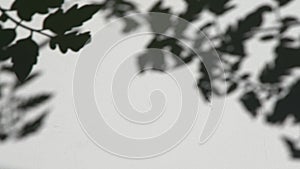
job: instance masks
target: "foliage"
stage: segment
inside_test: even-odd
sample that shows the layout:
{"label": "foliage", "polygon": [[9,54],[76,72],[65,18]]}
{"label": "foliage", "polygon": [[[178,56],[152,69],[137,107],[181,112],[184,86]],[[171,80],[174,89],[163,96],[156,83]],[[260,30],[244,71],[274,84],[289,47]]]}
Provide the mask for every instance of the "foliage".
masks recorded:
{"label": "foliage", "polygon": [[13,82],[1,82],[0,85],[0,140],[4,141],[8,139],[21,139],[34,133],[38,131],[45,122],[45,118],[48,114],[48,110],[45,110],[44,105],[51,97],[51,94],[45,93],[36,94],[30,97],[25,97],[17,93],[30,82],[36,79],[41,73],[36,72],[31,75],[25,80],[21,82],[13,76],[13,68],[6,65],[2,65],[1,68],[0,77],[13,77]]}
{"label": "foliage", "polygon": [[[34,66],[38,62],[39,50],[40,48],[38,42],[33,38],[33,34],[38,34],[44,36],[49,39],[51,48],[54,49],[57,44],[61,52],[65,53],[69,50],[77,51],[83,47],[90,38],[90,32],[80,33],[72,29],[82,26],[81,25],[85,22],[91,19],[93,15],[99,11],[104,6],[101,4],[86,5],[79,7],[75,5],[65,11],[61,8],[64,3],[64,0],[44,0],[40,1],[32,0],[15,0],[10,9],[5,9],[0,6],[1,15],[5,16],[2,20],[2,24],[8,21],[11,21],[17,25],[13,28],[5,28],[0,27],[1,42],[0,41],[1,49],[0,54],[1,61],[3,61],[11,59],[13,66],[13,70],[20,81],[24,81],[30,74]],[[35,29],[23,24],[22,21],[31,21],[37,13],[44,15],[43,27],[40,29]],[[29,36],[23,39],[18,39],[16,32],[20,27],[30,32]],[[18,19],[11,16],[10,13],[16,11],[17,13]]]}
{"label": "foliage", "polygon": [[[241,91],[240,102],[247,112],[254,118],[262,114],[263,107],[269,102],[275,101],[274,109],[265,117],[266,123],[276,125],[281,125],[289,118],[293,118],[296,125],[300,125],[300,115],[297,104],[298,100],[300,88],[299,82],[288,85],[284,83],[284,78],[292,75],[293,70],[298,69],[300,65],[300,46],[290,45],[300,43],[298,38],[286,36],[286,32],[295,26],[299,26],[299,22],[297,16],[281,16],[280,13],[281,8],[289,4],[293,0],[273,0],[273,3],[263,4],[239,19],[234,23],[229,25],[222,31],[217,20],[238,6],[229,0],[213,1],[215,0],[185,0],[186,8],[182,13],[173,13],[171,8],[163,6],[161,0],[154,4],[150,11],[174,14],[192,23],[201,20],[201,15],[205,12],[211,13],[215,19],[205,23],[198,29],[204,32],[213,42],[215,47],[219,53],[225,69],[226,79],[216,75],[213,80],[209,78],[207,69],[202,62],[199,65],[199,73],[198,86],[200,93],[204,96],[204,100],[209,102],[212,92],[220,91],[222,90],[211,90],[221,86],[214,85],[215,81],[226,81],[228,85],[226,92],[219,92],[214,94],[219,95],[227,95]],[[192,62],[196,58],[194,53],[180,44],[178,40],[186,40],[182,34],[188,27],[181,27],[179,30],[175,22],[170,19],[164,22],[168,24],[159,32],[175,32],[177,39],[170,38],[166,36],[158,35],[153,35],[152,39],[145,48],[155,48],[167,50],[171,52],[187,64]],[[257,77],[253,77],[250,73],[241,71],[241,66],[246,58],[250,57],[247,50],[247,42],[252,39],[256,38],[259,33],[261,43],[266,43],[270,41],[278,42],[274,48],[274,60],[266,64]],[[138,65],[142,70],[146,64],[154,69],[160,68],[162,70],[167,68],[163,54],[162,52],[156,56],[152,56],[140,55]],[[202,57],[209,57],[212,53],[212,49],[202,49],[201,46],[207,42],[202,39],[188,39]],[[286,138],[285,142],[291,152],[292,158],[299,158],[299,151],[296,147],[296,142]],[[273,15],[277,17],[278,26],[265,29],[263,26],[267,15]],[[215,61],[211,61],[211,67],[209,71],[214,72],[220,68]],[[218,30],[217,35],[209,33],[214,29]],[[151,25],[152,29],[155,26]]]}
{"label": "foliage", "polygon": [[[0,80],[0,139],[4,141],[9,138],[23,138],[38,131],[43,124],[48,113],[47,109],[39,113],[35,112],[37,108],[47,103],[52,94],[46,93],[37,94],[29,97],[19,96],[16,94],[23,86],[39,76],[39,73],[31,73],[38,61],[41,49],[44,44],[39,44],[34,35],[41,35],[48,39],[45,43],[48,43],[51,49],[55,49],[57,45],[61,52],[65,53],[69,50],[77,52],[90,40],[90,32],[79,32],[78,30],[84,23],[92,18],[100,9],[104,8],[104,4],[95,4],[79,6],[75,4],[69,9],[63,10],[62,7],[64,0],[15,0],[9,9],[5,9],[0,6],[0,66],[4,65],[0,71],[0,77],[7,74],[14,79],[13,85],[8,86],[11,88],[8,94],[3,94],[4,82]],[[36,29],[24,24],[24,22],[32,21],[37,14],[44,16],[41,29]],[[25,30],[30,34],[26,37],[20,38],[17,33],[19,29]],[[12,22],[16,26],[8,28],[6,25],[7,22]],[[17,13],[17,17],[12,15],[13,11]],[[35,118],[27,119],[34,114]],[[10,62],[13,66],[6,66]]]}
{"label": "foliage", "polygon": [[[203,31],[213,42],[220,55],[226,74],[226,80],[217,75],[211,80],[208,75],[208,71],[212,72],[220,69],[215,60],[211,62],[211,70],[207,70],[201,61],[198,68],[199,74],[198,87],[205,101],[209,103],[212,92],[220,91],[211,88],[218,88],[214,81],[225,81],[229,84],[225,92],[219,92],[214,94],[222,95],[240,92],[239,100],[241,104],[253,118],[259,116],[263,107],[269,102],[275,100],[275,107],[265,118],[267,124],[281,125],[289,118],[293,118],[296,125],[300,125],[300,117],[297,104],[300,88],[299,80],[288,86],[284,83],[284,78],[293,76],[292,71],[299,68],[300,64],[299,56],[300,52],[300,46],[290,45],[300,41],[296,38],[286,36],[286,32],[299,25],[298,17],[294,16],[282,16],[279,11],[293,0],[275,0],[271,3],[264,4],[239,19],[222,30],[219,25],[218,20],[239,6],[231,0],[184,0],[187,9],[179,13],[172,12],[172,8],[163,6],[163,1],[157,1],[148,12],[158,12],[174,14],[192,23],[201,20],[201,16],[206,12],[212,15],[214,19],[200,26],[198,31]],[[32,34],[38,34],[47,37],[51,49],[59,48],[61,52],[65,54],[68,50],[79,51],[90,39],[90,32],[79,32],[78,28],[93,17],[96,12],[105,10],[106,18],[126,16],[130,13],[139,11],[134,3],[124,0],[106,0],[102,3],[81,6],[75,5],[63,11],[64,0],[42,0],[38,2],[34,0],[15,0],[10,9],[4,9],[0,7],[0,61],[10,60],[13,65],[9,70],[14,72],[19,80],[15,85],[14,90],[16,90],[36,76],[31,73],[34,66],[38,61],[40,46],[33,38]],[[152,29],[161,32],[173,32],[177,39],[155,34],[146,47],[168,50],[188,64],[195,60],[195,52],[185,48],[178,40],[185,38],[182,34],[188,27],[176,25],[170,18],[166,18],[164,26],[150,25]],[[241,67],[246,58],[250,57],[247,48],[247,42],[257,37],[259,32],[261,44],[273,41],[277,43],[273,50],[274,59],[265,65],[257,77],[247,72],[242,72]],[[51,95],[43,94],[21,100],[14,97],[10,101],[13,112],[30,110],[48,100]],[[160,71],[167,69],[165,58],[163,52],[157,52],[155,57],[146,52],[138,58],[138,66],[142,69],[147,66]],[[47,114],[42,112],[37,118],[25,124],[21,130],[17,130],[17,136],[23,137],[36,131],[42,124]],[[203,45],[207,42],[200,38],[189,40],[203,57],[209,57],[214,49],[202,49]],[[25,25],[20,21],[30,21],[38,14],[45,16],[42,29],[34,29]],[[284,141],[290,151],[293,158],[300,158],[299,151],[296,147],[296,142],[286,137]],[[125,33],[132,31],[139,26],[139,22],[131,18],[124,19],[125,26],[123,31]],[[266,15],[273,15],[277,17],[277,26],[267,29],[263,27]],[[17,29],[22,28],[30,32],[30,36],[18,40]],[[5,129],[0,128],[0,139],[6,140],[9,135]],[[8,21],[12,21],[16,26],[12,28],[4,28],[3,25]],[[18,19],[11,17],[10,12],[17,11]],[[217,34],[210,34],[209,31],[217,29]]]}

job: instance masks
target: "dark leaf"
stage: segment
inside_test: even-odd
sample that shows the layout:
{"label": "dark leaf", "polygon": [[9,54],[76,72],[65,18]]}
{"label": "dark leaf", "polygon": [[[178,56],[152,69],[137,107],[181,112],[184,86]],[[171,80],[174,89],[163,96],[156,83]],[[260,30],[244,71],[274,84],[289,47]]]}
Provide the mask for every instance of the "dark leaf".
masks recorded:
{"label": "dark leaf", "polygon": [[282,6],[286,5],[292,1],[294,0],[274,0],[280,5],[278,6]]}
{"label": "dark leaf", "polygon": [[242,81],[243,80],[247,80],[250,76],[250,74],[245,74],[241,76]]}
{"label": "dark leaf", "polygon": [[28,76],[28,78],[23,81],[19,81],[15,84],[14,88],[16,89],[21,87],[27,84],[41,75],[40,74],[39,72],[34,72],[36,73],[32,73],[32,74]]}
{"label": "dark leaf", "polygon": [[291,157],[294,158],[300,158],[300,150],[298,147],[297,149],[296,142],[289,140],[291,139],[285,138],[283,139],[287,147],[290,152]]}
{"label": "dark leaf", "polygon": [[268,41],[274,39],[276,37],[273,35],[268,35],[261,37],[261,40],[264,41]]}
{"label": "dark leaf", "polygon": [[236,62],[236,63],[232,65],[231,70],[233,72],[237,71],[238,70],[239,70],[241,63],[242,62]]}
{"label": "dark leaf", "polygon": [[41,95],[37,95],[33,97],[29,98],[25,100],[21,103],[17,106],[18,110],[25,111],[30,109],[35,108],[40,105],[44,103],[51,98],[51,95],[49,94],[39,94]]}
{"label": "dark leaf", "polygon": [[209,75],[203,63],[201,63],[201,66],[199,72],[200,70],[201,76],[199,80],[198,79],[198,84],[197,84],[200,91],[204,97],[205,101],[209,102],[211,100],[212,90],[211,81],[210,83]]}
{"label": "dark leaf", "polygon": [[282,45],[286,46],[291,43],[296,41],[294,40],[296,39],[288,38],[283,38],[281,39],[280,40]]}
{"label": "dark leaf", "polygon": [[14,29],[4,29],[0,28],[0,38],[1,36],[0,41],[0,61],[6,60],[10,57],[6,50],[7,46],[11,43],[13,42],[16,37],[16,33]]}
{"label": "dark leaf", "polygon": [[231,0],[209,0],[207,1],[208,3],[208,7],[209,11],[210,11],[216,15],[221,15],[225,13],[234,8],[234,5],[229,5],[229,4]]}
{"label": "dark leaf", "polygon": [[290,74],[291,70],[300,67],[300,48],[293,48],[287,47],[283,44],[281,43],[275,50],[276,57],[273,63],[267,64],[263,70],[259,78],[262,83],[266,83],[273,84],[279,83],[282,79],[282,77],[287,75]]}
{"label": "dark leaf", "polygon": [[248,92],[244,94],[243,95],[240,99],[240,100],[243,105],[253,117],[256,117],[257,115],[257,110],[262,106],[260,101],[256,93],[252,91],[251,91],[249,92]]}
{"label": "dark leaf", "polygon": [[5,65],[3,66],[2,66],[0,70],[2,71],[0,72],[4,72],[4,71],[8,73],[14,73],[12,67],[10,66]]}
{"label": "dark leaf", "polygon": [[159,2],[155,3],[149,11],[150,12],[155,12],[166,13],[170,13],[170,8],[166,8],[162,7],[162,5],[163,1],[157,1]]}
{"label": "dark leaf", "polygon": [[200,27],[199,30],[203,31],[210,27],[214,25],[216,23],[210,22]]}
{"label": "dark leaf", "polygon": [[218,49],[222,52],[234,55],[242,56],[242,57],[246,55],[245,51],[244,46],[245,41],[251,38],[254,34],[253,30],[258,27],[262,25],[263,21],[263,15],[264,13],[272,11],[272,8],[268,6],[262,6],[255,11],[251,13],[246,17],[243,19],[239,20],[237,25],[230,26],[225,33],[224,36],[223,40],[220,47]]}
{"label": "dark leaf", "polygon": [[27,78],[31,71],[33,67],[37,62],[37,58],[39,54],[39,48],[37,44],[31,39],[30,38],[26,38],[18,41],[12,46],[8,48],[8,53],[12,59],[13,66],[13,70],[20,81],[24,81]]}
{"label": "dark leaf", "polygon": [[0,141],[5,141],[8,137],[8,135],[3,133],[0,133]]}
{"label": "dark leaf", "polygon": [[47,115],[47,113],[42,114],[41,116],[34,120],[29,122],[25,125],[23,127],[19,133],[18,136],[19,138],[23,138],[38,131],[43,124],[45,119]]}
{"label": "dark leaf", "polygon": [[204,11],[204,10],[207,6],[207,1],[209,0],[185,0],[187,6],[185,11],[178,16],[188,21],[192,21],[196,20],[199,16],[200,13]]}
{"label": "dark leaf", "polygon": [[229,87],[227,91],[227,94],[229,94],[236,90],[238,86],[239,85],[235,82],[233,82]]}
{"label": "dark leaf", "polygon": [[92,16],[102,8],[102,5],[86,5],[79,8],[78,9],[78,5],[75,5],[65,12],[61,9],[58,10],[54,13],[49,15],[44,21],[43,25],[44,29],[48,29],[56,33],[61,35],[68,31],[69,31],[73,28],[80,26],[85,22],[92,18]]}
{"label": "dark leaf", "polygon": [[285,97],[278,100],[272,113],[267,117],[267,121],[270,123],[277,124],[281,124],[289,117],[295,118],[294,119],[295,123],[299,123],[300,121],[299,105],[300,95],[300,81],[297,82],[297,83],[293,85],[289,91],[289,92]]}
{"label": "dark leaf", "polygon": [[16,37],[16,33],[14,29],[1,29],[0,27],[0,49],[4,49],[2,48],[5,47],[9,45]]}
{"label": "dark leaf", "polygon": [[18,15],[22,20],[29,21],[31,20],[33,15],[37,13],[42,14],[46,14],[49,12],[48,9],[53,8],[57,8],[61,6],[63,4],[64,0],[15,0],[11,8],[13,10],[17,10],[17,13]]}
{"label": "dark leaf", "polygon": [[50,43],[50,47],[53,49],[55,49],[58,44],[60,51],[64,53],[65,53],[70,49],[74,51],[78,51],[87,43],[90,38],[90,33],[88,32],[80,34],[76,33],[78,32],[73,32],[63,35],[59,35],[51,39]]}
{"label": "dark leaf", "polygon": [[279,31],[281,35],[282,34],[284,33],[291,27],[289,26],[282,25]]}
{"label": "dark leaf", "polygon": [[0,16],[0,21],[5,22],[8,20],[8,16],[4,13],[3,12]]}
{"label": "dark leaf", "polygon": [[282,23],[285,25],[299,21],[298,20],[298,19],[294,17],[286,17],[282,19]]}

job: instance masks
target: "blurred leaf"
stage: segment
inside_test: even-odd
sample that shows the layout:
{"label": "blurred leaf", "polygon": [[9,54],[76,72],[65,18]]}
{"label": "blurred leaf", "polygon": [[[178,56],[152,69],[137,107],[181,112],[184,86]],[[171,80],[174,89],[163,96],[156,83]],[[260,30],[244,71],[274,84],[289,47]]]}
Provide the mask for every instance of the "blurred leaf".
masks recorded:
{"label": "blurred leaf", "polygon": [[138,28],[139,24],[139,23],[132,18],[124,18],[125,26],[122,31],[124,33],[128,33],[133,31]]}
{"label": "blurred leaf", "polygon": [[202,62],[201,65],[199,72],[201,73],[201,75],[198,81],[198,85],[197,83],[199,90],[200,88],[200,91],[204,97],[205,101],[209,102],[211,100],[212,90],[211,84],[207,70],[206,70],[204,65]]}
{"label": "blurred leaf", "polygon": [[275,84],[280,82],[281,81],[283,76],[290,74],[291,70],[299,67],[300,65],[300,48],[294,48],[286,47],[284,43],[281,43],[275,50],[276,57],[273,62],[266,65],[261,74],[259,77],[260,81],[263,83]]}
{"label": "blurred leaf", "polygon": [[64,34],[65,32],[69,31],[73,28],[80,26],[85,22],[92,18],[93,15],[100,10],[103,6],[101,5],[86,5],[79,8],[78,9],[78,5],[75,5],[65,12],[64,13],[62,9],[57,10],[55,13],[49,15],[44,21],[43,25],[44,29],[48,29],[60,35]]}
{"label": "blurred leaf", "polygon": [[11,8],[13,10],[17,10],[17,13],[19,17],[23,20],[27,21],[31,21],[33,15],[37,13],[42,14],[46,14],[50,11],[47,10],[50,8],[57,8],[61,6],[63,4],[64,0],[15,0]]}
{"label": "blurred leaf", "polygon": [[17,109],[22,111],[26,111],[30,109],[35,108],[40,105],[44,103],[51,98],[51,94],[40,94],[24,100],[18,105]]}
{"label": "blurred leaf", "polygon": [[211,27],[214,26],[215,23],[213,22],[209,22],[199,28],[199,30],[203,31],[206,30],[206,29]]}
{"label": "blurred leaf", "polygon": [[300,81],[299,81],[293,85],[286,96],[280,99],[276,102],[275,107],[272,113],[267,117],[267,121],[270,123],[275,124],[281,124],[289,117],[290,117],[294,118],[294,122],[296,123],[300,123],[299,103],[300,97]]}
{"label": "blurred leaf", "polygon": [[38,131],[43,124],[48,113],[44,113],[36,119],[29,122],[25,125],[23,127],[19,132],[18,136],[19,138],[23,138]]}
{"label": "blurred leaf", "polygon": [[282,19],[282,22],[284,25],[296,22],[299,20],[295,17],[288,16],[290,17],[286,17]]}
{"label": "blurred leaf", "polygon": [[290,152],[291,157],[294,158],[300,158],[300,149],[295,145],[298,143],[287,138],[284,138],[284,142],[285,142]]}
{"label": "blurred leaf", "polygon": [[261,37],[261,40],[264,41],[268,41],[274,39],[276,37],[273,35],[268,35]]}
{"label": "blurred leaf", "polygon": [[296,41],[294,40],[296,39],[290,38],[281,38],[280,40],[281,42],[280,43],[285,46],[286,46],[291,43]]}
{"label": "blurred leaf", "polygon": [[256,117],[257,115],[257,111],[262,105],[259,99],[258,98],[257,94],[252,91],[249,92],[245,93],[244,93],[242,97],[241,96],[240,100],[243,105],[253,117]]}
{"label": "blurred leaf", "polygon": [[23,81],[19,81],[15,84],[14,89],[20,88],[21,87],[27,84],[41,75],[39,72],[34,72],[36,73],[32,73],[32,74],[28,76],[28,78]]}
{"label": "blurred leaf", "polygon": [[208,4],[207,3],[208,7],[209,11],[210,11],[216,15],[219,15],[217,16],[224,14],[235,7],[234,5],[229,5],[229,4],[231,0],[207,0]]}
{"label": "blurred leaf", "polygon": [[274,0],[280,5],[278,6],[283,6],[288,4],[289,3],[293,1],[294,0]]}
{"label": "blurred leaf", "polygon": [[242,57],[246,55],[245,50],[244,44],[247,39],[251,38],[254,34],[253,29],[257,28],[262,25],[263,21],[263,15],[264,13],[272,11],[272,8],[268,6],[263,6],[246,16],[245,18],[238,21],[237,25],[234,25],[230,26],[224,34],[224,37],[221,45],[218,49],[222,52],[234,55],[242,56]]}
{"label": "blurred leaf", "polygon": [[238,87],[238,83],[234,82],[229,86],[229,87],[227,91],[227,94],[229,94],[236,90]]}
{"label": "blurred leaf", "polygon": [[251,75],[247,73],[247,74],[242,75],[241,78],[243,80],[247,80]]}
{"label": "blurred leaf", "polygon": [[24,81],[27,78],[31,71],[33,66],[37,63],[37,58],[39,54],[39,48],[37,44],[30,38],[25,38],[27,39],[22,39],[18,41],[12,46],[8,48],[8,53],[12,59],[13,66],[13,70],[20,81]]}
{"label": "blurred leaf", "polygon": [[70,49],[74,51],[78,51],[87,43],[90,38],[90,33],[88,32],[80,34],[76,33],[78,32],[73,32],[63,35],[59,35],[51,39],[50,43],[50,47],[53,49],[55,49],[58,44],[58,46],[62,53],[65,53]]}
{"label": "blurred leaf", "polygon": [[200,13],[204,11],[204,10],[207,6],[207,0],[183,0],[185,1],[187,6],[184,12],[178,16],[190,22],[195,20],[198,19]]}
{"label": "blurred leaf", "polygon": [[148,69],[163,71],[164,71],[166,66],[164,54],[162,51],[158,50],[149,50],[145,52],[138,57],[138,63],[140,71],[142,71],[142,72]]}
{"label": "blurred leaf", "polygon": [[110,0],[106,0],[104,3],[104,8],[110,10],[109,13],[106,17],[107,18],[109,18],[113,16],[119,17],[123,17],[128,14],[128,13],[132,11],[136,11],[136,7],[134,3],[128,1],[122,0],[116,0],[112,1]]}
{"label": "blurred leaf", "polygon": [[0,141],[5,141],[8,137],[8,135],[4,133],[0,133]]}
{"label": "blurred leaf", "polygon": [[163,1],[160,0],[158,1],[153,5],[149,11],[150,12],[155,12],[166,13],[170,13],[170,10],[172,9],[163,7],[162,6]]}

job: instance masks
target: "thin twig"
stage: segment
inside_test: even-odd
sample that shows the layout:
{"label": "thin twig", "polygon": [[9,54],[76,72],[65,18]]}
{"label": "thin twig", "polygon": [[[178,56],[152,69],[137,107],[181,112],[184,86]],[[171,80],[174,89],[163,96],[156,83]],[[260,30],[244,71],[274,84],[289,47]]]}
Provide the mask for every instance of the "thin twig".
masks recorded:
{"label": "thin twig", "polygon": [[15,23],[16,25],[24,28],[32,32],[35,32],[48,37],[51,38],[52,38],[52,36],[46,33],[42,32],[42,30],[34,29],[27,26],[23,24],[7,14],[6,12],[10,10],[4,9],[1,7],[0,6],[0,11],[6,15],[8,19]]}

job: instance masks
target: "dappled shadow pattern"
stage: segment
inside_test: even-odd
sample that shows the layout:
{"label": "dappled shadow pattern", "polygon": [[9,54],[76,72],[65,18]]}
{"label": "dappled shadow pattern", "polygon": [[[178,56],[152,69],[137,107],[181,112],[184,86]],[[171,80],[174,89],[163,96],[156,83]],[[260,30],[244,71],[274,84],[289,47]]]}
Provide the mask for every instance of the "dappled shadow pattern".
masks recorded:
{"label": "dappled shadow pattern", "polygon": [[[158,12],[174,14],[192,23],[200,20],[203,12],[209,12],[215,19],[205,23],[199,27],[199,31],[203,32],[211,39],[217,50],[224,65],[226,76],[226,80],[221,76],[216,76],[211,79],[209,78],[207,69],[201,61],[199,65],[199,72],[198,87],[204,98],[209,103],[212,92],[219,92],[215,95],[222,95],[234,93],[240,91],[241,95],[239,101],[252,118],[262,115],[265,116],[265,123],[275,125],[283,125],[288,118],[293,118],[295,125],[300,125],[300,118],[299,107],[297,103],[300,96],[300,81],[296,76],[293,82],[286,84],[284,80],[287,76],[294,77],[292,72],[300,67],[300,46],[294,45],[298,43],[300,38],[287,36],[287,33],[290,29],[300,25],[297,16],[284,16],[280,15],[281,7],[291,4],[292,0],[275,0],[271,2],[263,4],[256,9],[237,20],[237,22],[227,26],[226,30],[221,30],[218,20],[223,15],[237,8],[239,4],[235,4],[230,0],[185,0],[186,8],[182,13],[173,13],[172,9],[163,5],[163,1],[159,1],[153,5],[149,12]],[[185,39],[184,31],[188,29],[188,25],[176,25],[176,20],[170,18],[164,21],[165,25],[159,27],[159,21],[156,25],[152,19],[149,25],[154,32],[170,32],[176,39],[160,35],[155,35],[145,48],[156,48],[170,51],[187,64],[191,63],[197,59],[192,51],[183,47],[178,41]],[[276,42],[273,50],[274,56],[274,60],[266,64],[258,77],[254,77],[250,72],[241,72],[241,66],[246,58],[250,57],[247,51],[247,42],[252,39],[257,37],[259,34],[261,43],[266,43],[271,41]],[[141,55],[137,62],[142,71],[147,63],[149,67],[152,63],[154,69],[158,67],[164,69],[168,68],[162,52],[156,56]],[[213,49],[205,48],[201,48],[208,42],[202,39],[199,32],[195,34],[196,39],[188,39],[193,44],[194,50],[198,50],[202,58],[211,56]],[[297,141],[292,141],[292,139],[285,138],[284,140],[293,158],[300,158],[299,151],[296,147]],[[277,17],[277,26],[266,28],[261,26],[265,23],[264,18],[268,15],[273,15]],[[227,81],[228,87],[224,93],[222,90],[213,90],[211,89],[221,87],[214,84],[215,81]],[[269,112],[261,113],[268,102],[274,102],[274,109]],[[216,65],[217,61],[212,61],[209,71],[215,71],[220,69],[220,65]],[[210,30],[217,30],[213,35]]]}
{"label": "dappled shadow pattern", "polygon": [[17,93],[29,83],[37,78],[41,74],[37,72],[31,75],[24,81],[18,81],[13,75],[13,68],[5,65],[0,67],[0,79],[7,79],[0,82],[0,141],[4,141],[10,139],[21,139],[34,133],[38,131],[43,124],[47,115],[49,114],[49,110],[42,107],[51,97],[51,93],[43,93],[35,94],[31,96],[23,96]]}
{"label": "dappled shadow pattern", "polygon": [[[15,93],[20,90],[23,85],[36,78],[39,74],[31,72],[38,62],[40,54],[40,50],[47,45],[52,49],[58,48],[63,54],[70,50],[76,52],[83,48],[90,38],[90,32],[81,32],[80,28],[85,22],[89,20],[100,10],[108,7],[106,3],[85,5],[79,6],[75,3],[69,9],[62,8],[65,4],[65,0],[48,0],[44,1],[28,0],[14,0],[9,7],[5,7],[0,4],[0,65],[6,65],[0,69],[0,89],[6,88],[10,89],[8,93],[0,95],[0,140],[5,140],[9,138],[22,138],[38,131],[44,122],[49,110],[40,113],[31,112],[37,107],[47,102],[52,95],[48,93],[44,93],[31,96],[20,96]],[[44,16],[40,28],[29,26],[31,21],[35,18],[36,15]],[[8,74],[15,81],[11,84],[6,84],[4,88],[3,73]],[[37,35],[46,40],[42,41],[38,40]],[[35,114],[33,119],[28,121],[28,116],[31,117]],[[28,33],[18,34],[19,30]],[[122,13],[121,9],[114,12]],[[121,0],[117,3],[124,5]]]}

